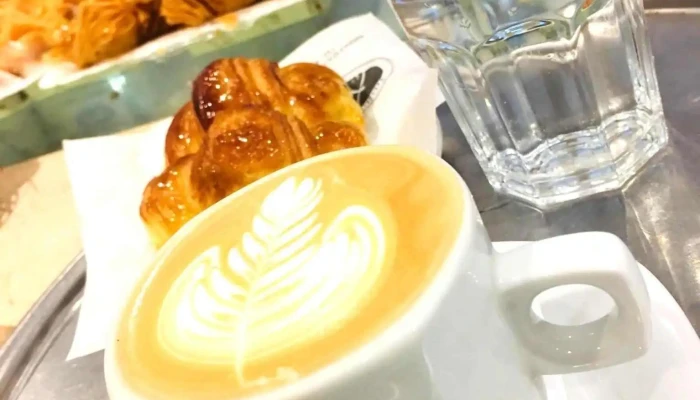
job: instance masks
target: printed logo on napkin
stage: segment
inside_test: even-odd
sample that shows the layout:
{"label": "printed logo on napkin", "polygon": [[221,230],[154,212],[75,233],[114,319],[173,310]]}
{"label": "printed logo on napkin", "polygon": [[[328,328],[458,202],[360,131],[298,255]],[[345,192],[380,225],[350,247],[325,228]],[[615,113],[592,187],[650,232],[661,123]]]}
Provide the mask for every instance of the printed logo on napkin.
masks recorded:
{"label": "printed logo on napkin", "polygon": [[353,97],[364,109],[369,107],[379,95],[382,88],[393,71],[393,67],[390,60],[383,58],[377,58],[360,67],[345,77],[346,83],[351,90]]}

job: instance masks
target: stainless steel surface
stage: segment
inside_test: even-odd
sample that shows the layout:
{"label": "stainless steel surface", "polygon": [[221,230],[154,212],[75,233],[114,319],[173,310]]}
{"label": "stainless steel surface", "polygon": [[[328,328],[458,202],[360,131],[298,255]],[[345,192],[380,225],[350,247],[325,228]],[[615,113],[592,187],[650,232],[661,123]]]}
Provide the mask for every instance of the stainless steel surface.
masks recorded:
{"label": "stainless steel surface", "polygon": [[[73,336],[80,299],[85,282],[85,259],[81,254],[65,270],[39,300],[20,324],[4,347],[0,348],[0,400],[29,399],[97,399],[101,397],[93,397],[94,390],[91,386],[102,379],[101,373],[93,377],[84,373],[77,373],[83,368],[64,361]],[[89,369],[97,365],[101,371],[101,363],[91,363]],[[78,360],[78,364],[86,366],[84,360]]]}
{"label": "stainless steel surface", "polygon": [[[595,198],[545,213],[497,196],[490,188],[447,107],[443,105],[437,110],[445,133],[444,157],[462,174],[472,190],[490,234],[493,240],[533,240],[566,233],[593,230],[611,231],[625,240],[640,261],[654,273],[679,301],[696,328],[700,332],[700,136],[696,135],[700,122],[700,60],[700,28],[700,14],[664,13],[649,15],[649,27],[665,109],[671,131],[671,145],[664,153],[656,157],[640,176],[622,192]],[[17,329],[7,346],[0,351],[0,400],[107,400],[103,379],[102,352],[70,362],[64,361],[72,340],[85,274],[85,260],[79,257],[66,271]]]}

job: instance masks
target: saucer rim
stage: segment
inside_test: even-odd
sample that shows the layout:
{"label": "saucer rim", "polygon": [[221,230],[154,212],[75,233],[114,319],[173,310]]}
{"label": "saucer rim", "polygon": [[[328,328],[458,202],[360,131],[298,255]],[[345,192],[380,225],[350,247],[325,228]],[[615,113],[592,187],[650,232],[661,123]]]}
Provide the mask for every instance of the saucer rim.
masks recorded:
{"label": "saucer rim", "polygon": [[[639,268],[648,291],[651,305],[652,323],[658,319],[671,325],[675,334],[673,338],[685,349],[695,348],[695,352],[700,353],[700,340],[688,318],[676,300],[661,282],[644,265],[637,261]],[[566,381],[564,375],[550,375],[542,377],[547,399],[568,400],[567,389],[570,385]],[[504,252],[512,250],[532,242],[530,241],[505,241],[492,243],[496,252]],[[660,345],[659,338],[653,338],[649,346]],[[692,366],[700,373],[700,363]],[[613,369],[619,366],[608,367]],[[594,370],[586,373],[595,373]]]}

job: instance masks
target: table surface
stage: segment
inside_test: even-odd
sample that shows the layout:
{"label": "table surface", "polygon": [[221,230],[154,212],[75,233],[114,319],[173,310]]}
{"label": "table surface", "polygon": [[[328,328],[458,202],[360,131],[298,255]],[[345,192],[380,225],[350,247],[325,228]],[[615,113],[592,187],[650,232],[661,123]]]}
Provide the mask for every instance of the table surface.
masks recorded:
{"label": "table surface", "polygon": [[492,240],[499,241],[536,240],[558,235],[587,231],[605,231],[617,235],[626,242],[637,259],[648,268],[666,287],[681,305],[696,331],[700,333],[700,67],[700,30],[697,25],[700,18],[700,11],[669,12],[661,10],[649,12],[649,30],[666,117],[668,121],[670,140],[669,146],[652,160],[638,176],[630,182],[624,190],[575,203],[550,212],[544,212],[497,195],[488,184],[448,108],[444,104],[438,111],[445,135],[443,157],[459,171],[472,191]]}
{"label": "table surface", "polygon": [[8,333],[23,317],[32,305],[82,248],[77,216],[74,206],[67,171],[62,152],[57,152],[6,168],[0,168],[0,345],[4,342]]}

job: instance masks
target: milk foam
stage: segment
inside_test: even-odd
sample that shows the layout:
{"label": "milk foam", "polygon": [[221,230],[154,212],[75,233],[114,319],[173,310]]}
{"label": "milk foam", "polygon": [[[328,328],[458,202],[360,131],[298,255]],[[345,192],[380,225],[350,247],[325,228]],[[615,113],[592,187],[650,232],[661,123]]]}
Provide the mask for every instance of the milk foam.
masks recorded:
{"label": "milk foam", "polygon": [[171,355],[188,363],[229,364],[241,385],[265,384],[270,379],[290,380],[296,377],[295,372],[281,364],[275,377],[247,376],[246,366],[316,340],[342,327],[344,322],[354,315],[379,282],[386,255],[386,233],[381,220],[374,211],[364,205],[348,204],[325,222],[320,219],[318,209],[324,200],[324,183],[319,179],[304,178],[300,183],[294,178],[288,178],[266,197],[253,221],[250,231],[244,234],[232,249],[213,246],[193,260],[176,280],[165,297],[158,319],[158,336],[160,345]]}

